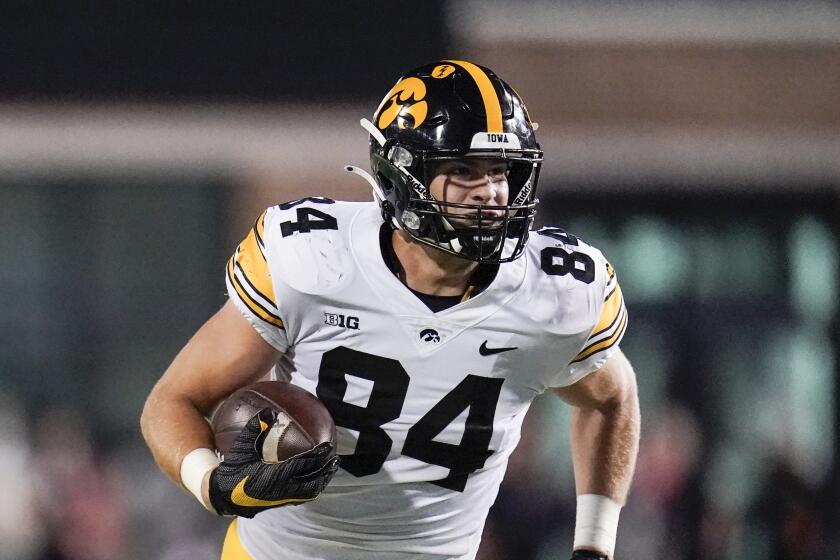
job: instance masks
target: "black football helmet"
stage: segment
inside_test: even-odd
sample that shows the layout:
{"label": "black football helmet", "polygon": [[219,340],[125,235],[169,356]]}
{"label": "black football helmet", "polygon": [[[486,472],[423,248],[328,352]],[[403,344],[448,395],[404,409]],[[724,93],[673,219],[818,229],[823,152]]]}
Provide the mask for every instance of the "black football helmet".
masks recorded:
{"label": "black football helmet", "polygon": [[[370,155],[374,192],[385,219],[406,232],[417,241],[469,260],[491,263],[509,262],[520,256],[524,250],[536,210],[536,189],[543,154],[534,134],[535,128],[519,95],[489,69],[461,60],[443,60],[420,67],[405,74],[387,94],[375,112],[372,123],[363,119],[362,124],[370,134]],[[432,170],[440,161],[466,158],[486,158],[504,160],[508,170],[509,199],[504,207],[441,201],[432,197],[427,186],[432,178]]]}

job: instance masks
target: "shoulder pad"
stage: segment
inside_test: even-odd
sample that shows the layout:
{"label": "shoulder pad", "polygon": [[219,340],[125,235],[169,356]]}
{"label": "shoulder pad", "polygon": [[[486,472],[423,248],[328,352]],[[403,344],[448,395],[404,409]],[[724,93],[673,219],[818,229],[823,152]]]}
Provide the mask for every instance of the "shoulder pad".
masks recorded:
{"label": "shoulder pad", "polygon": [[273,276],[297,291],[312,294],[326,294],[336,289],[348,279],[354,270],[352,257],[348,249],[347,234],[352,217],[358,209],[351,204],[338,202],[322,197],[310,197],[272,207],[268,212],[265,222],[265,234],[269,265]]}
{"label": "shoulder pad", "polygon": [[[582,246],[591,247],[586,242],[574,235],[561,228],[552,226],[544,226],[531,235],[529,242],[535,241],[542,246],[550,244],[561,244],[566,247],[572,247],[576,248]],[[543,243],[538,242],[541,238]]]}
{"label": "shoulder pad", "polygon": [[560,228],[554,227],[544,227],[530,236],[527,249],[537,261],[541,269],[547,274],[558,278],[569,277],[588,286],[594,283],[603,285],[606,281],[606,260],[598,249]]}

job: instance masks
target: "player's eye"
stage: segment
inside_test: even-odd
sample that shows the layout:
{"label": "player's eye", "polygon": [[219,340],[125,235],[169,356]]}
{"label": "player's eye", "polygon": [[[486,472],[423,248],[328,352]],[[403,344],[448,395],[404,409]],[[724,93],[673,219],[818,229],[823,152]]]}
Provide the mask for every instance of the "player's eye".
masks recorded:
{"label": "player's eye", "polygon": [[491,168],[487,173],[492,179],[497,180],[501,180],[506,178],[508,173],[508,169],[506,165],[499,165]]}
{"label": "player's eye", "polygon": [[467,177],[471,175],[471,170],[466,166],[454,166],[446,169],[446,174],[461,177]]}

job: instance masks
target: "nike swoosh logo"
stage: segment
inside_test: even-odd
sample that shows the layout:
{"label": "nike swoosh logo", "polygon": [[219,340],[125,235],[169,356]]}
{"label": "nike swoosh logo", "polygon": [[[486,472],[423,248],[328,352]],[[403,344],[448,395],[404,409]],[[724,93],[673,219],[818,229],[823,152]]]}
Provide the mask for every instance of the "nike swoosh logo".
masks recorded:
{"label": "nike swoosh logo", "polygon": [[244,507],[273,507],[291,503],[299,503],[309,501],[311,499],[293,499],[271,500],[264,500],[249,496],[245,490],[245,486],[248,476],[246,476],[236,485],[232,491],[230,499],[233,504]]}
{"label": "nike swoosh logo", "polygon": [[487,346],[487,341],[485,340],[481,345],[479,349],[479,353],[483,356],[487,356],[500,353],[515,350],[519,347],[511,347],[489,348]]}

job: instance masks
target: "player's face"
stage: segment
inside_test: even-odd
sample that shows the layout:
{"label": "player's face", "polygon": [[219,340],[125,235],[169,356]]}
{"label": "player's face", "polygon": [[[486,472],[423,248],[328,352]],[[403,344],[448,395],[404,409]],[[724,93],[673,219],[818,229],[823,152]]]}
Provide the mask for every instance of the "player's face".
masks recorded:
{"label": "player's face", "polygon": [[[509,189],[507,179],[509,171],[507,163],[503,160],[471,158],[473,159],[447,160],[436,164],[431,170],[431,180],[428,187],[432,196],[436,199],[444,202],[486,206],[505,206],[508,202]],[[462,215],[466,218],[448,217],[453,226],[475,227],[478,211],[474,208],[447,207],[445,211],[452,215]],[[498,226],[502,221],[492,219],[504,216],[504,209],[481,209],[480,214],[486,225],[490,227]]]}

